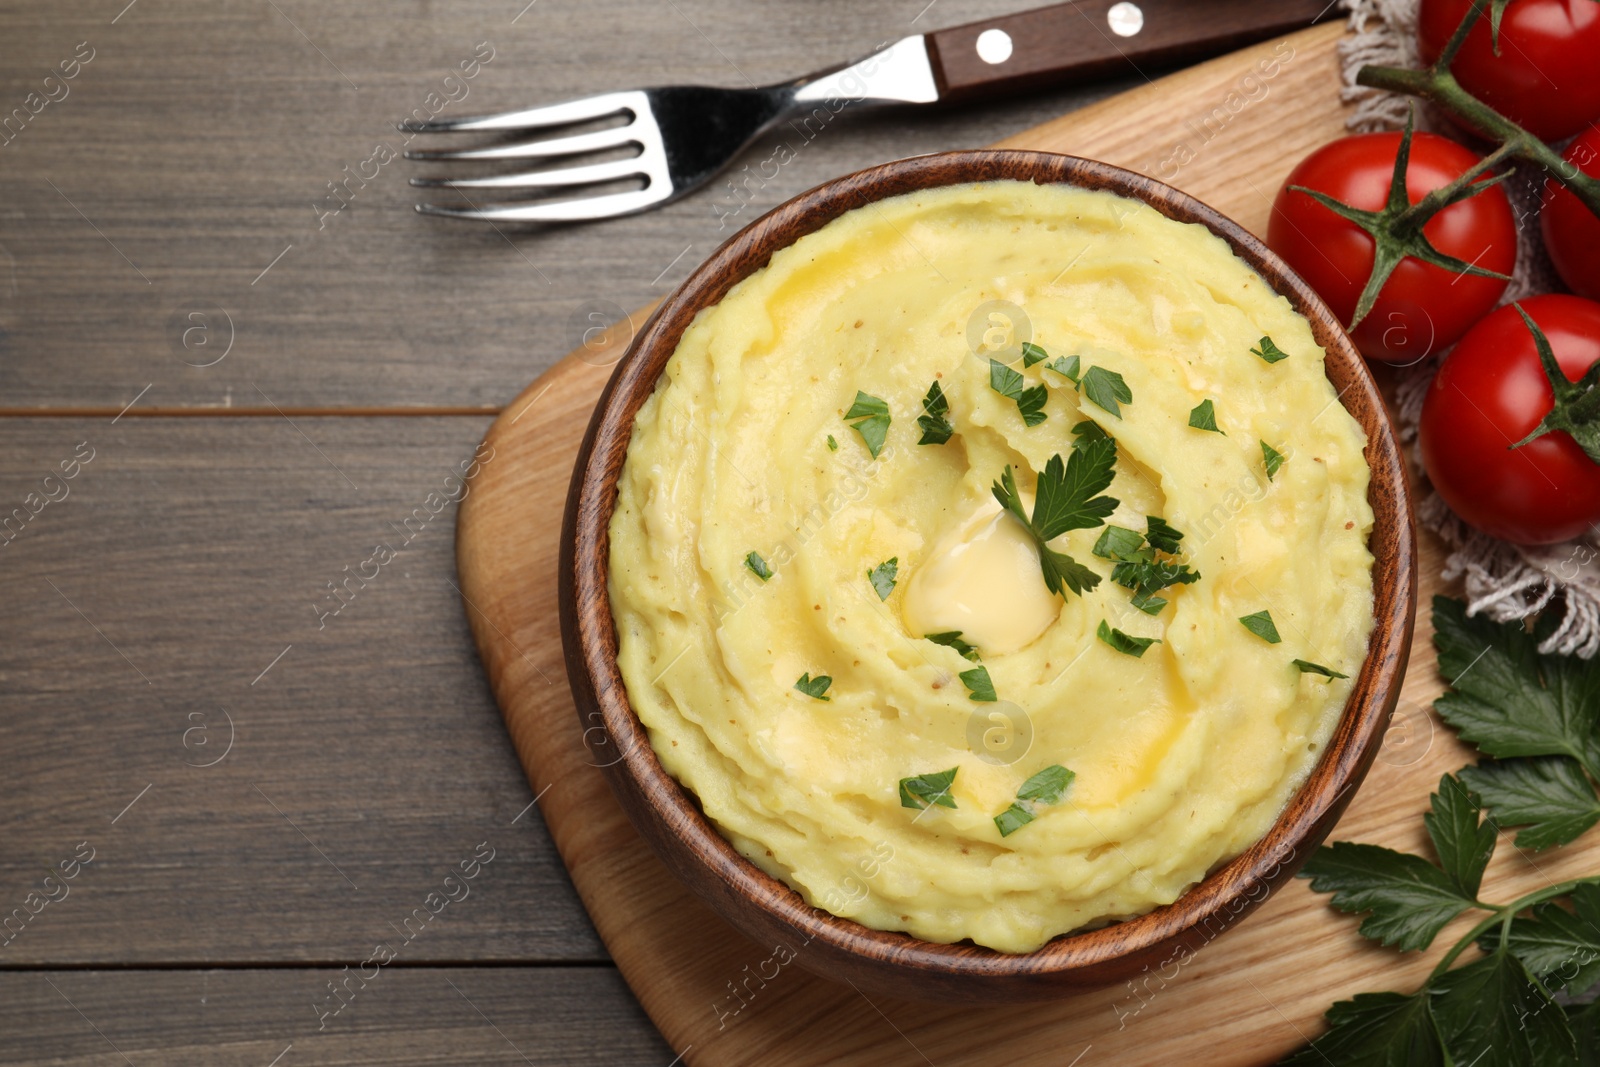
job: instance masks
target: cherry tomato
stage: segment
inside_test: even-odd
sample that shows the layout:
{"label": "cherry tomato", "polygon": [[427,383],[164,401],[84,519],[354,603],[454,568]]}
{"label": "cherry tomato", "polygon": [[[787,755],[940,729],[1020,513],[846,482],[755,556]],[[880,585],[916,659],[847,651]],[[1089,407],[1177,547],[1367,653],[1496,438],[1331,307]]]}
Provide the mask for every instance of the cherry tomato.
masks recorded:
{"label": "cherry tomato", "polygon": [[[1550,544],[1575,538],[1600,521],[1600,468],[1565,431],[1552,431],[1520,447],[1508,447],[1533,432],[1553,406],[1553,391],[1537,353],[1533,336],[1514,306],[1504,306],[1483,320],[1445,358],[1425,399],[1418,432],[1423,465],[1440,496],[1468,523],[1497,538],[1521,544]],[[1600,304],[1572,296],[1555,294],[1529,298],[1520,305],[1547,336],[1560,368],[1574,382],[1600,358]]]}
{"label": "cherry tomato", "polygon": [[[1318,292],[1342,322],[1350,323],[1373,266],[1375,243],[1367,232],[1291,186],[1311,188],[1358,209],[1376,211],[1386,204],[1401,133],[1376,133],[1348,136],[1316,150],[1296,167],[1275,200],[1268,229],[1268,244]],[[1401,262],[1382,289],[1372,310],[1351,334],[1367,357],[1389,363],[1410,364],[1455,342],[1499,301],[1507,283],[1498,279],[1457,273],[1410,258]],[[1452,206],[1432,218],[1422,231],[1438,252],[1509,276],[1516,262],[1517,227],[1506,195],[1498,186]],[[1422,132],[1414,134],[1406,184],[1412,204],[1480,162],[1471,150],[1440,136]]]}
{"label": "cherry tomato", "polygon": [[[1562,279],[1575,293],[1600,301],[1600,220],[1567,188],[1552,180],[1552,189],[1542,210],[1542,227],[1547,250]],[[1600,178],[1600,125],[1596,125],[1575,140],[1564,155],[1565,160],[1589,175]]]}
{"label": "cherry tomato", "polygon": [[[1452,73],[1467,91],[1544,140],[1559,140],[1576,133],[1600,117],[1600,79],[1595,68],[1600,56],[1600,5],[1593,0],[1511,0],[1500,24],[1500,55],[1494,54],[1488,14],[1479,20],[1452,65]],[[1435,62],[1474,0],[1422,0],[1418,15],[1419,46],[1424,63]]]}

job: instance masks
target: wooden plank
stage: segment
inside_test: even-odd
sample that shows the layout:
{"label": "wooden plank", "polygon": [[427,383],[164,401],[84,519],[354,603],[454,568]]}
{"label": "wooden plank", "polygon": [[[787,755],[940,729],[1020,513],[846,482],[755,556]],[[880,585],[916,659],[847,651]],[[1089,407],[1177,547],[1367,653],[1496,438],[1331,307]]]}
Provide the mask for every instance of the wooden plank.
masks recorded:
{"label": "wooden plank", "polygon": [[[297,1067],[305,1064],[409,1067],[441,1064],[572,1067],[662,1067],[674,1056],[651,1027],[613,968],[606,966],[547,968],[416,968],[393,964],[349,971],[313,969],[158,971],[122,970],[0,974],[0,1064],[50,1064],[62,1067],[129,1063],[223,1067]],[[340,1013],[324,1016],[332,997],[327,983],[339,983]]]}
{"label": "wooden plank", "polygon": [[[620,968],[670,1042],[693,1064],[874,1064],[928,1059],[939,1064],[1064,1063],[1092,1048],[1097,1061],[1157,1065],[1181,1060],[1230,1065],[1273,1061],[1320,1030],[1322,1013],[1333,1000],[1362,990],[1415,987],[1438,954],[1400,955],[1374,947],[1300,880],[1277,891],[1247,922],[1204,947],[1192,961],[1117,987],[1091,990],[1044,1004],[966,1007],[867,997],[806,974],[804,945],[787,946],[799,963],[770,975],[775,947],[748,943],[682,888],[644,846],[590,768],[592,760],[565,692],[554,700],[512,648],[556,647],[556,524],[581,427],[571,414],[591,406],[605,374],[574,357],[541,378],[498,420],[487,439],[506,462],[485,470],[463,509],[458,556],[464,587],[485,613],[473,619],[476,637],[514,741],[534,783],[549,790],[543,808],[574,881]],[[1273,190],[1304,151],[1341,133],[1333,30],[1303,33],[1269,89],[1272,108],[1243,107],[1182,169],[1179,183],[1260,232]],[[1424,849],[1421,816],[1438,777],[1471,761],[1472,753],[1427,709],[1441,688],[1424,610],[1401,704],[1376,766],[1335,834],[1416,851]],[[1144,170],[1158,166],[1270,51],[1271,46],[1174,77],[1011,140],[1011,146],[1076,150]],[[1594,868],[1595,844],[1537,857],[1503,847],[1488,877],[1508,896]],[[1423,537],[1422,603],[1440,588],[1441,545]]]}
{"label": "wooden plank", "polygon": [[[895,157],[990,141],[1120,88],[1114,83],[947,111],[864,115],[824,126],[810,141],[790,130],[752,149],[725,181],[662,210],[593,226],[495,229],[415,216],[414,163],[373,161],[380,145],[398,154],[407,140],[392,124],[430,101],[449,115],[527,106],[637,84],[681,81],[736,85],[789,78],[913,32],[1015,8],[1015,0],[948,0],[919,19],[927,4],[817,6],[723,0],[600,0],[582,5],[496,0],[388,7],[289,0],[171,0],[100,4],[74,7],[9,0],[0,4],[0,116],[25,103],[30,92],[66,93],[0,144],[0,408],[97,407],[113,413],[149,382],[146,406],[266,406],[256,387],[284,408],[464,405],[493,410],[577,343],[592,311],[607,321],[663,293],[740,225],[787,197],[838,174]],[[94,56],[71,80],[43,82],[83,41]],[[471,80],[443,81],[483,43],[493,54]],[[763,166],[784,138],[796,152],[793,162]]]}
{"label": "wooden plank", "polygon": [[[590,960],[605,959],[545,832],[475,660],[452,568],[453,494],[487,422],[483,418],[289,419],[0,419],[0,568],[9,607],[0,620],[0,753],[0,919],[10,915],[83,840],[96,852],[60,901],[40,908],[19,933],[0,926],[0,965],[360,961],[375,939],[390,937],[483,841],[496,854],[465,892],[405,946],[408,960]],[[363,570],[378,577],[348,586],[350,603],[318,629],[328,583]],[[558,672],[557,652],[531,652],[530,667]],[[392,562],[363,566],[379,543],[399,550]],[[59,497],[29,516],[28,493]],[[60,463],[93,456],[62,481]]]}

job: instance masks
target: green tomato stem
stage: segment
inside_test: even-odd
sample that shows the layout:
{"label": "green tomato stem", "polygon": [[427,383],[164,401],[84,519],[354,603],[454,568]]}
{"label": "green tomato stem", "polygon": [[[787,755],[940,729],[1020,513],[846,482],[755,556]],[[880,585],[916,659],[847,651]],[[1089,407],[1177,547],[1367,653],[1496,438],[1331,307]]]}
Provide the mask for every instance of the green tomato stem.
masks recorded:
{"label": "green tomato stem", "polygon": [[1600,218],[1600,180],[1585,174],[1542,141],[1467,92],[1450,71],[1439,66],[1428,70],[1367,66],[1358,73],[1357,82],[1362,86],[1410,95],[1431,101],[1454,118],[1464,122],[1501,144],[1494,154],[1499,160],[1516,159],[1535,164],[1569,188],[1591,212]]}

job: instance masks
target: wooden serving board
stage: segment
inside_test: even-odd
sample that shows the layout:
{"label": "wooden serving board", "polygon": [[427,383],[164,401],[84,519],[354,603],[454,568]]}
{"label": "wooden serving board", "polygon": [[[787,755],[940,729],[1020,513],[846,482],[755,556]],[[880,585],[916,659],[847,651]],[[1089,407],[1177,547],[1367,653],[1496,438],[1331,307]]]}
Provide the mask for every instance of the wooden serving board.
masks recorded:
{"label": "wooden serving board", "polygon": [[[875,998],[806,973],[802,944],[786,945],[798,958],[747,941],[682,888],[634,833],[585,747],[566,681],[558,629],[556,591],[557,540],[573,461],[588,413],[633,330],[623,324],[605,346],[567,357],[511,403],[486,436],[485,461],[459,511],[458,562],[464,598],[486,669],[547,824],[601,937],[645,1009],[687,1064],[718,1065],[1052,1064],[1267,1063],[1320,1032],[1322,1013],[1333,1000],[1362,990],[1415,988],[1438,953],[1402,955],[1372,947],[1300,879],[1280,890],[1251,917],[1204,948],[1186,967],[1044,1003],[964,1007]],[[1010,138],[1000,145],[1095,157],[1167,180],[1263,234],[1273,196],[1295,161],[1345,131],[1336,53],[1341,28],[1327,25],[1192,68]],[[1334,835],[1412,850],[1425,849],[1421,815],[1440,776],[1471,762],[1472,755],[1428,710],[1439,691],[1427,606],[1440,585],[1441,547],[1424,534],[1418,631],[1402,701],[1377,763]],[[1505,899],[1596,865],[1583,847],[1539,858],[1520,854],[1506,838],[1486,880],[1486,894]]]}

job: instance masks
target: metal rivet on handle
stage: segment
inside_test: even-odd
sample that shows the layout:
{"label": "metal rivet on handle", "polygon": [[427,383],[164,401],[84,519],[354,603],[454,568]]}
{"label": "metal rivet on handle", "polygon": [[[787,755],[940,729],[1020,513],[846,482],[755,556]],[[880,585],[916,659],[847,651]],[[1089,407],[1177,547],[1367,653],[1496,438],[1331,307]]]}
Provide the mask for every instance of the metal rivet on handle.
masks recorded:
{"label": "metal rivet on handle", "polygon": [[1108,25],[1114,34],[1123,37],[1132,37],[1141,32],[1144,24],[1144,14],[1137,4],[1124,1],[1111,6],[1107,14]]}
{"label": "metal rivet on handle", "polygon": [[981,32],[975,41],[978,57],[988,64],[995,65],[1005,62],[1013,54],[1013,39],[1003,30],[992,28]]}

